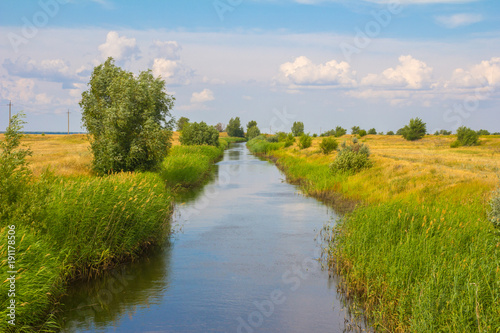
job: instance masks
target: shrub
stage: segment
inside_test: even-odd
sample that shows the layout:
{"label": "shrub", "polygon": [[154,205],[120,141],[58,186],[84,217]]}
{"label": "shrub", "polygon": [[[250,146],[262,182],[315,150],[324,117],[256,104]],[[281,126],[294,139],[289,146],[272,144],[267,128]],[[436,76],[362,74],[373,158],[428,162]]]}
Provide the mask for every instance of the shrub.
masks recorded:
{"label": "shrub", "polygon": [[367,133],[367,134],[372,135],[376,135],[377,133],[375,128],[371,128]]}
{"label": "shrub", "polygon": [[304,134],[304,126],[303,122],[294,122],[292,127],[291,130],[293,134],[295,137],[300,136],[303,134]]}
{"label": "shrub", "polygon": [[305,149],[310,147],[312,143],[312,137],[308,134],[302,134],[299,139],[299,145],[300,149]]}
{"label": "shrub", "polygon": [[490,207],[490,211],[488,213],[488,217],[489,219],[493,224],[496,228],[500,228],[500,188],[499,188],[495,191],[494,191],[491,199],[489,203]]}
{"label": "shrub", "polygon": [[353,126],[351,129],[351,134],[355,135],[358,134],[359,134],[360,128],[359,126]]}
{"label": "shrub", "polygon": [[394,132],[393,131],[389,131],[388,130],[387,135],[394,135]]}
{"label": "shrub", "polygon": [[265,138],[266,141],[274,143],[279,142],[280,142],[278,135],[271,135],[273,136],[269,136]]}
{"label": "shrub", "polygon": [[335,137],[340,137],[346,134],[347,132],[347,130],[346,129],[341,127],[342,126],[337,126],[335,130]]}
{"label": "shrub", "polygon": [[335,139],[330,137],[325,137],[327,138],[323,138],[320,144],[320,148],[322,152],[322,153],[326,155],[330,153],[338,147],[338,143]]}
{"label": "shrub", "polygon": [[367,134],[366,130],[362,129],[363,130],[360,130],[358,134],[359,134],[360,137],[363,137],[367,135]]}
{"label": "shrub", "polygon": [[[277,139],[278,137],[278,142],[282,142],[286,141],[287,137],[287,133],[283,132],[278,132],[277,134],[276,132]],[[293,135],[292,136],[293,138]]]}
{"label": "shrub", "polygon": [[335,136],[335,130],[331,129],[333,130],[329,130],[320,134],[321,137]]}
{"label": "shrub", "polygon": [[480,135],[490,135],[490,132],[486,130],[482,129],[481,129],[477,131],[477,134]]}
{"label": "shrub", "polygon": [[477,132],[469,128],[462,126],[457,129],[457,139],[456,141],[452,143],[452,148],[454,148],[460,146],[471,146],[478,145],[478,142],[479,136]]}
{"label": "shrub", "polygon": [[318,137],[319,136],[315,133],[311,136],[314,138]]}
{"label": "shrub", "polygon": [[240,119],[241,118],[237,117],[235,119],[231,118],[226,128],[226,131],[229,137],[244,137],[244,131],[241,125]]}
{"label": "shrub", "polygon": [[285,141],[285,145],[284,145],[285,147],[289,147],[293,145],[295,142],[295,138],[292,133],[289,133],[286,138]]}
{"label": "shrub", "polygon": [[424,137],[426,133],[426,124],[419,118],[412,118],[409,124],[405,126],[402,130],[402,134],[405,139],[409,141],[413,141],[418,140]]}
{"label": "shrub", "polygon": [[352,145],[347,145],[345,141],[342,144],[342,148],[337,155],[330,167],[333,172],[350,173],[355,173],[361,170],[361,169],[371,167],[372,163],[369,159],[370,152],[368,146],[358,143],[353,141]]}
{"label": "shrub", "polygon": [[250,140],[260,135],[261,133],[258,127],[256,125],[254,126],[250,126],[252,127],[248,128],[246,135],[247,139]]}
{"label": "shrub", "polygon": [[205,122],[195,123],[185,123],[184,127],[180,137],[180,141],[182,145],[210,145],[218,147],[219,145],[219,133],[214,126],[208,126]]}
{"label": "shrub", "polygon": [[91,148],[93,155],[93,170],[100,174],[116,171],[150,170],[156,168],[168,153],[170,147],[171,132],[173,121],[170,111],[174,104],[174,98],[166,93],[165,81],[154,77],[151,71],[143,71],[137,76],[114,65],[114,60],[110,57],[102,64],[94,68],[88,85],[89,89],[82,93],[82,98],[79,104],[82,109],[82,120],[91,140]]}
{"label": "shrub", "polygon": [[219,122],[219,123],[216,124],[215,127],[219,132],[224,132],[225,130],[225,126],[224,124]]}

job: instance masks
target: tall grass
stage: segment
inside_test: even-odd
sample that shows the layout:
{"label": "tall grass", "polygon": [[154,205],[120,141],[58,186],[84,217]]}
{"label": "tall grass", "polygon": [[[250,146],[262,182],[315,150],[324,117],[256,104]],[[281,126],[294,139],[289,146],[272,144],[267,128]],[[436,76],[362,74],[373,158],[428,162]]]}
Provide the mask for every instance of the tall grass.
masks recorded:
{"label": "tall grass", "polygon": [[252,152],[257,153],[264,154],[268,154],[269,152],[277,150],[284,147],[285,144],[282,142],[269,142],[265,140],[263,136],[258,136],[248,142],[247,145]]}
{"label": "tall grass", "polygon": [[[494,172],[498,170],[492,157],[486,157],[489,151],[482,152],[476,147],[470,149],[490,164],[484,164],[480,174],[469,171],[477,166],[477,161],[469,159],[463,164],[461,154],[448,154],[449,146],[440,149],[428,143],[419,143],[418,148],[429,151],[425,158],[415,158],[423,152],[389,147],[385,138],[369,139],[374,153],[374,166],[355,175],[334,174],[327,168],[332,159],[322,156],[312,148],[306,152],[293,149],[281,149],[267,152],[292,182],[300,183],[306,193],[321,198],[338,193],[362,203],[353,211],[346,214],[334,228],[330,254],[333,269],[343,277],[342,290],[365,308],[365,313],[377,331],[402,332],[500,332],[500,238],[487,217],[487,203],[493,186]],[[390,141],[398,142],[403,140],[391,137]]]}

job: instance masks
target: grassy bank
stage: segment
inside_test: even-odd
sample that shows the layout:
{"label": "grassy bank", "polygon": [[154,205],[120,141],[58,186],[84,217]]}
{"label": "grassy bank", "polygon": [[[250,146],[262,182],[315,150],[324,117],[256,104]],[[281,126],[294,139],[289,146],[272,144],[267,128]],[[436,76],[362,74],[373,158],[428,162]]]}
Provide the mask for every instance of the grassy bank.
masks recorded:
{"label": "grassy bank", "polygon": [[[497,174],[500,169],[500,138],[491,136],[483,137],[480,146],[455,149],[449,149],[453,137],[429,136],[417,142],[408,142],[397,136],[369,136],[361,140],[370,146],[374,166],[354,175],[333,174],[328,167],[336,154],[326,155],[320,154],[318,146],[321,139],[315,139],[311,148],[300,150],[295,146],[266,152],[286,173],[289,179],[301,184],[305,192],[320,198],[337,198],[339,193],[344,197],[359,203],[358,207],[342,219],[334,229],[330,253],[333,267],[343,278],[344,292],[363,306],[377,331],[404,332],[498,332],[500,327],[500,237],[486,217],[487,202],[498,181]],[[249,142],[249,149],[260,151],[270,142]]]}
{"label": "grassy bank", "polygon": [[[187,147],[175,145],[158,173],[121,173],[100,177],[90,176],[90,171],[80,172],[80,164],[66,176],[44,172],[21,179],[14,173],[8,183],[11,187],[0,190],[2,198],[15,197],[2,214],[0,230],[1,243],[0,248],[0,267],[3,272],[15,269],[16,327],[7,324],[10,281],[2,279],[0,295],[0,332],[13,332],[56,331],[57,327],[55,317],[60,296],[65,292],[67,283],[75,279],[88,278],[98,275],[104,270],[124,261],[133,260],[151,248],[161,245],[169,234],[173,199],[171,194],[180,183],[188,187],[200,184],[211,170],[213,162],[220,158],[229,142],[241,141],[240,139],[222,138],[220,147],[194,146]],[[10,226],[15,226],[15,266],[8,269],[8,251],[7,242]],[[54,151],[66,150],[70,155],[72,140],[79,147],[81,138],[57,136]],[[30,159],[44,163],[36,149]],[[7,192],[22,188],[14,197]],[[50,146],[45,137],[41,137],[43,145]],[[53,160],[51,165],[58,165]]]}

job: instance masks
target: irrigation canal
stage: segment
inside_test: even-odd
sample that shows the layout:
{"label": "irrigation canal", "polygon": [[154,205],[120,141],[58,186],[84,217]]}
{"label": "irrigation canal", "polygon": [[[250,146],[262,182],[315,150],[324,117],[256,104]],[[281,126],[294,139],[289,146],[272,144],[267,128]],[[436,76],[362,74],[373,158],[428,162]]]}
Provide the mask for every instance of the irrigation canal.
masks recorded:
{"label": "irrigation canal", "polygon": [[335,222],[336,214],[315,199],[301,195],[298,188],[285,182],[284,176],[273,164],[252,155],[243,144],[233,144],[225,153],[223,158],[214,169],[212,180],[201,189],[188,195],[177,205],[173,220],[175,233],[163,248],[150,256],[110,272],[101,278],[71,286],[67,297],[63,299],[66,321],[65,332],[321,332],[343,332],[346,314],[336,291],[336,284],[318,260],[322,247],[317,236],[325,224]]}

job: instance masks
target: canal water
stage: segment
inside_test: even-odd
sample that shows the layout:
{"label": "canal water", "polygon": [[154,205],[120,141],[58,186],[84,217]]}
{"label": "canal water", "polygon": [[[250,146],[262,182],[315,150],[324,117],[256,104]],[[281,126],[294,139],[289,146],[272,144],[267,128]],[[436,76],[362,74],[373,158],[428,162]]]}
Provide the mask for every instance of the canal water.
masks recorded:
{"label": "canal water", "polygon": [[347,315],[339,299],[334,282],[319,260],[323,246],[317,236],[325,224],[335,222],[336,214],[317,200],[301,195],[298,188],[285,182],[285,177],[273,164],[252,155],[243,144],[232,144],[215,168],[212,180],[200,190],[190,194],[178,202],[173,219],[175,233],[164,247],[146,258],[116,269],[96,280],[71,286],[68,295],[64,300],[65,332],[315,332],[342,332]]}

